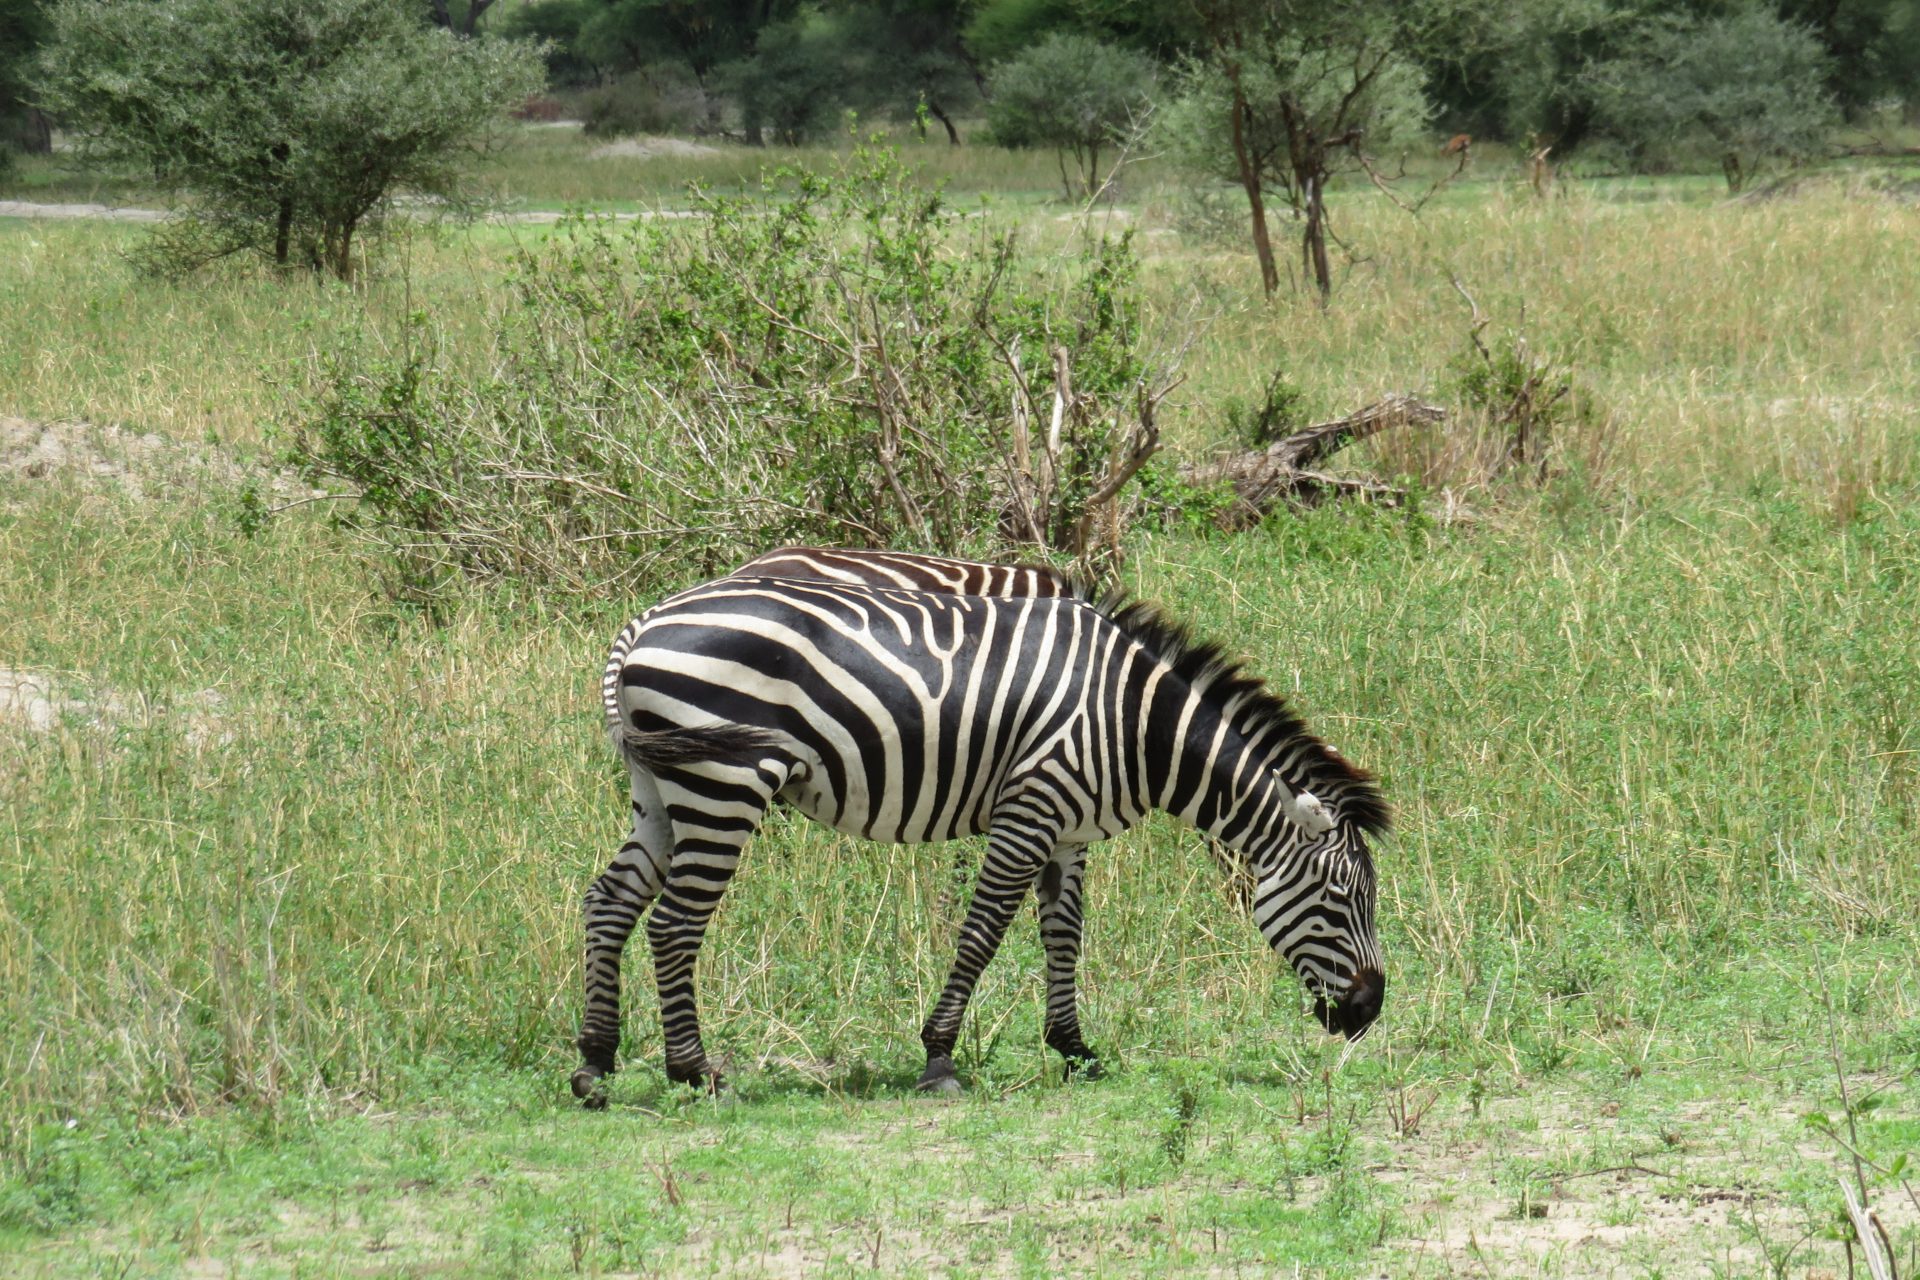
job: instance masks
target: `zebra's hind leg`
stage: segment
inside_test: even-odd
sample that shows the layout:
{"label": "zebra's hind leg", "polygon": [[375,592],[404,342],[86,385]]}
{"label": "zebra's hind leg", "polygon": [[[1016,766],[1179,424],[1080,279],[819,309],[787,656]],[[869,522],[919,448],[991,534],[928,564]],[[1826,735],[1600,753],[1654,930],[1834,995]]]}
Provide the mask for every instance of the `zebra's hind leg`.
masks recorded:
{"label": "zebra's hind leg", "polygon": [[920,1033],[928,1060],[916,1087],[923,1092],[956,1093],[962,1091],[951,1059],[962,1019],[980,974],[994,955],[1021,900],[1026,896],[1052,848],[1052,834],[1024,817],[1018,821],[997,819],[990,833],[989,845],[969,911],[960,927],[954,963],[942,993]]}
{"label": "zebra's hind leg", "polygon": [[674,819],[675,846],[663,891],[648,918],[647,931],[653,953],[665,1044],[665,1071],[671,1080],[719,1091],[725,1082],[707,1058],[700,1033],[695,986],[695,966],[705,930],[737,867],[741,847],[763,819],[773,796],[786,781],[785,774],[774,775],[765,761],[758,767],[729,767],[699,774],[676,773],[662,782]]}
{"label": "zebra's hind leg", "polygon": [[1084,1042],[1078,1017],[1076,971],[1083,939],[1082,884],[1085,865],[1084,845],[1062,845],[1056,849],[1041,871],[1036,887],[1039,929],[1047,964],[1047,999],[1045,1019],[1045,1042],[1064,1057],[1069,1079],[1077,1072],[1086,1080],[1098,1079],[1102,1073],[1101,1063]]}
{"label": "zebra's hind leg", "polygon": [[606,871],[593,882],[582,901],[585,933],[584,1004],[578,1043],[583,1062],[570,1079],[572,1092],[591,1110],[606,1107],[604,1078],[614,1072],[621,1031],[620,976],[623,950],[640,916],[652,904],[666,882],[673,841],[666,808],[651,773],[630,764],[633,830]]}

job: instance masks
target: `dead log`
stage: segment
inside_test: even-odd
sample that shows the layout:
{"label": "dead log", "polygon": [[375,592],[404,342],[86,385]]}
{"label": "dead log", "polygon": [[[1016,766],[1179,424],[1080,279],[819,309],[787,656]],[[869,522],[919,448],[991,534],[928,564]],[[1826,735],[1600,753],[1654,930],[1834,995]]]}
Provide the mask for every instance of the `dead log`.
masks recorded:
{"label": "dead log", "polygon": [[1221,525],[1229,531],[1253,527],[1278,504],[1312,505],[1333,496],[1352,495],[1392,503],[1405,498],[1404,490],[1373,477],[1330,474],[1317,468],[1333,453],[1390,428],[1411,424],[1433,425],[1444,421],[1445,410],[1409,395],[1395,393],[1346,417],[1316,424],[1281,439],[1266,448],[1219,456],[1181,467],[1184,480],[1207,489],[1230,483],[1238,501],[1221,518]]}

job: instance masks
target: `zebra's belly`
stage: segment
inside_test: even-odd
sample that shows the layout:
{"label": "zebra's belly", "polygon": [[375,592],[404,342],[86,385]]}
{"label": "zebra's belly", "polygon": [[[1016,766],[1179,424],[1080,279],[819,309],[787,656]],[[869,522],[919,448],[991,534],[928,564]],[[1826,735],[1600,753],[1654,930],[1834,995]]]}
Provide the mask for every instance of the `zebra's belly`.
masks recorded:
{"label": "zebra's belly", "polygon": [[[814,820],[847,834],[890,843],[935,843],[989,833],[998,797],[987,799],[968,797],[957,812],[901,812],[899,805],[870,804],[864,795],[842,799],[807,781],[797,781],[781,792],[779,798]],[[1084,845],[1121,834],[1137,819],[1118,812],[1089,812],[1065,823],[1054,838],[1058,844]]]}
{"label": "zebra's belly", "polygon": [[925,803],[905,812],[898,802],[888,803],[883,797],[878,804],[864,794],[835,796],[812,780],[803,780],[790,785],[780,793],[780,799],[814,820],[846,834],[889,843],[925,843],[942,842],[983,833],[988,829],[985,813],[958,812],[945,805],[940,812]]}

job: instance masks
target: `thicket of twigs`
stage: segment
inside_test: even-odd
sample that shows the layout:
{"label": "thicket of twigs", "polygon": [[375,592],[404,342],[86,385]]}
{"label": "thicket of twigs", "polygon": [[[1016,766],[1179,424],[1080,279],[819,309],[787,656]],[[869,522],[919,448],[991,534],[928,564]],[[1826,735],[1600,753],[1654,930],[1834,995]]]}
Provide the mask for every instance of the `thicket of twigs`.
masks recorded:
{"label": "thicket of twigs", "polygon": [[1092,566],[1119,538],[1121,491],[1158,448],[1155,410],[1171,383],[1147,356],[1133,249],[1126,238],[1092,241],[1068,268],[1042,274],[1016,254],[1014,240],[947,211],[938,196],[911,185],[890,152],[861,150],[836,175],[799,174],[796,189],[741,198],[699,198],[698,218],[622,223],[579,221],[521,257],[481,375],[468,354],[447,349],[429,319],[416,317],[398,341],[327,358],[290,437],[291,459],[311,477],[350,490],[340,520],[379,545],[401,594],[429,599],[464,581],[509,579],[561,595],[614,585],[640,593],[724,568],[783,541],[910,547],[974,554],[1049,552]]}

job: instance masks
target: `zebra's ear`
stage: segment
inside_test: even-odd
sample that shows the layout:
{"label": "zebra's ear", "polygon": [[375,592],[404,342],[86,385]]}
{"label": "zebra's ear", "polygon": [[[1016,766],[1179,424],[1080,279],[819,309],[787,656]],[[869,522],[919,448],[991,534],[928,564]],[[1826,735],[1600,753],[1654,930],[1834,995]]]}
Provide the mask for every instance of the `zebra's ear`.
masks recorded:
{"label": "zebra's ear", "polygon": [[1316,836],[1334,828],[1334,820],[1324,803],[1310,792],[1302,790],[1292,793],[1285,807],[1288,818],[1310,836]]}

